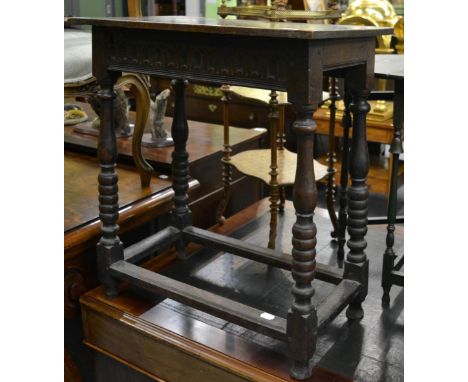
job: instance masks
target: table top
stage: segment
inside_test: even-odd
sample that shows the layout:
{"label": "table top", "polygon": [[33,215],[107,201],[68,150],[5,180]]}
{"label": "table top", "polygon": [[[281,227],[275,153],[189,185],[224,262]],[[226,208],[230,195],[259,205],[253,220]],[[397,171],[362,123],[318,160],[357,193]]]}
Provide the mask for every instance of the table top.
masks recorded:
{"label": "table top", "polygon": [[[98,184],[99,164],[96,157],[65,151],[64,156],[64,182],[65,186],[64,193],[64,239],[65,261],[80,253],[85,249],[95,245],[101,233],[101,223],[99,219],[98,196]],[[143,189],[140,185],[140,177],[134,167],[125,165],[119,163],[117,171],[119,175],[119,218],[120,232],[123,233],[170,211],[172,204],[173,193],[171,178],[161,177],[155,174],[151,180],[150,187]],[[189,195],[194,189],[199,187],[199,181],[190,178],[189,185]]]}
{"label": "table top", "polygon": [[147,16],[145,17],[112,17],[100,18],[78,17],[69,18],[64,21],[68,25],[88,25],[110,27],[167,31],[192,32],[231,35],[240,35],[314,40],[322,39],[368,37],[393,33],[393,28],[386,28],[362,26],[297,23],[289,22],[273,22],[254,20],[213,19],[201,17],[175,16]]}
{"label": "table top", "polygon": [[404,55],[392,54],[377,54],[375,57],[375,67],[374,71],[376,77],[389,79],[400,80],[404,80]]}
{"label": "table top", "polygon": [[[74,153],[66,151],[64,157],[64,181],[65,187],[64,194],[65,202],[64,231],[66,232],[98,219],[99,214],[98,203],[98,175],[100,170],[98,162],[96,158],[81,154]],[[119,164],[119,207],[124,208],[135,202],[155,195],[165,190],[170,190],[172,185],[169,179],[161,179],[155,175],[151,181],[150,187],[146,188],[141,188],[139,175],[137,171],[132,167]]]}

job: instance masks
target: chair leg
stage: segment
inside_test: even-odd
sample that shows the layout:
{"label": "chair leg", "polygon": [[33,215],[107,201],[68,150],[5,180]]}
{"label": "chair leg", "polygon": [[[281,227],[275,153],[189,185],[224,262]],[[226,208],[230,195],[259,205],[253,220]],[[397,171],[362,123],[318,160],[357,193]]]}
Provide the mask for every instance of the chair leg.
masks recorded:
{"label": "chair leg", "polygon": [[270,222],[270,228],[268,248],[274,249],[276,240],[277,230],[277,225],[279,206],[280,194],[278,180],[277,146],[277,135],[279,115],[277,96],[276,91],[271,91],[269,105],[270,103],[270,111],[269,115],[270,123],[270,148],[271,152],[270,171],[270,215],[271,213]]}
{"label": "chair leg", "polygon": [[132,151],[135,164],[140,175],[141,185],[143,187],[149,187],[153,170],[152,166],[144,159],[142,152],[142,141],[150,110],[150,96],[148,87],[144,80],[140,75],[134,74],[127,74],[123,76],[116,82],[121,85],[125,85],[129,87],[132,94],[135,98],[136,104],[136,118],[134,131],[132,141]]}
{"label": "chair leg", "polygon": [[275,249],[276,240],[277,234],[277,228],[280,196],[279,187],[270,185],[270,228],[269,237],[268,248]]}
{"label": "chair leg", "polygon": [[230,198],[231,190],[232,172],[230,164],[231,153],[232,151],[229,138],[229,125],[230,121],[229,114],[229,85],[224,85],[220,88],[223,93],[221,100],[223,103],[223,109],[224,141],[223,148],[222,171],[223,194],[216,211],[216,220],[218,224],[223,225],[226,219],[224,215],[228,203]]}
{"label": "chair leg", "polygon": [[338,243],[337,260],[341,262],[344,260],[344,248],[346,241],[347,211],[347,199],[348,177],[349,142],[349,132],[352,122],[350,107],[351,98],[349,93],[346,89],[344,96],[345,109],[342,120],[343,134],[343,139],[342,162],[340,178],[340,186],[339,203],[340,205],[338,221],[338,235],[337,239]]}

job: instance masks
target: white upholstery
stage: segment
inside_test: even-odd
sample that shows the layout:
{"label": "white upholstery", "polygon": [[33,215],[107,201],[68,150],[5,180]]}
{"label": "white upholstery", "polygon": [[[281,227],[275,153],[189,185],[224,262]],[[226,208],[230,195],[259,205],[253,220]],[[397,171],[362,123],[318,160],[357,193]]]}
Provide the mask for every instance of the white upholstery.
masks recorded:
{"label": "white upholstery", "polygon": [[84,83],[93,78],[92,73],[92,47],[91,32],[76,29],[64,28],[64,79],[65,85]]}

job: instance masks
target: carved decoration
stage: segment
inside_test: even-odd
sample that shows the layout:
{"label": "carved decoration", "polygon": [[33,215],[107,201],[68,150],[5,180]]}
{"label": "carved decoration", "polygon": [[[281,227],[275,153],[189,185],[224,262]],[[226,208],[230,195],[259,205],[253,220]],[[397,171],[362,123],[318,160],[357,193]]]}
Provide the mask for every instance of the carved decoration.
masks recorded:
{"label": "carved decoration", "polygon": [[[187,77],[187,73],[190,73],[189,77],[205,78],[211,82],[218,82],[224,78],[225,82],[232,83],[232,77],[241,77],[242,85],[269,84],[277,90],[280,83],[282,88],[286,87],[287,60],[278,60],[277,53],[259,43],[248,42],[240,45],[238,40],[234,51],[230,42],[243,38],[239,36],[225,38],[216,43],[208,45],[193,35],[189,46],[181,41],[180,45],[173,34],[171,40],[165,41],[159,32],[158,37],[153,40],[133,38],[128,34],[137,34],[141,31],[125,30],[127,31],[115,30],[112,35],[109,42],[109,67],[114,70],[124,71],[131,66],[133,70],[140,68],[144,72],[154,74],[172,72],[174,77]],[[179,38],[184,41],[186,36],[181,34]],[[131,40],[131,44],[124,43]]]}
{"label": "carved decoration", "polygon": [[166,130],[164,128],[164,119],[167,107],[168,99],[170,95],[170,89],[165,89],[157,96],[154,102],[151,102],[150,108],[150,112],[147,124],[146,129],[150,131],[149,133],[145,133],[143,137],[142,145],[148,147],[164,147],[173,145],[173,141]]}

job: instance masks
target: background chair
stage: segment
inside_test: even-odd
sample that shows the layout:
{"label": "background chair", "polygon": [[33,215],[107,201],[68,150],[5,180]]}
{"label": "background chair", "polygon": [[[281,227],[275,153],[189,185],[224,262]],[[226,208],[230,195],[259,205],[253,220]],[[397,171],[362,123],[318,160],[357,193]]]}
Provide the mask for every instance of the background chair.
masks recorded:
{"label": "background chair", "polygon": [[[114,126],[116,130],[116,136],[128,137],[133,134],[132,147],[135,165],[140,175],[142,187],[148,187],[154,169],[143,157],[141,148],[143,135],[147,124],[151,101],[149,91],[149,83],[142,75],[131,73],[125,73],[116,81],[117,97],[115,107],[119,109],[115,114]],[[92,74],[92,44],[90,31],[73,28],[64,28],[64,96],[73,98],[80,97],[95,97],[100,86]],[[135,98],[136,110],[136,116],[135,127],[133,131],[129,128],[124,90],[128,91]],[[129,17],[142,17],[141,0],[127,0]],[[77,132],[98,135],[98,120],[93,125],[77,127]],[[96,109],[99,105],[97,101],[93,102],[95,110],[99,113]]]}

